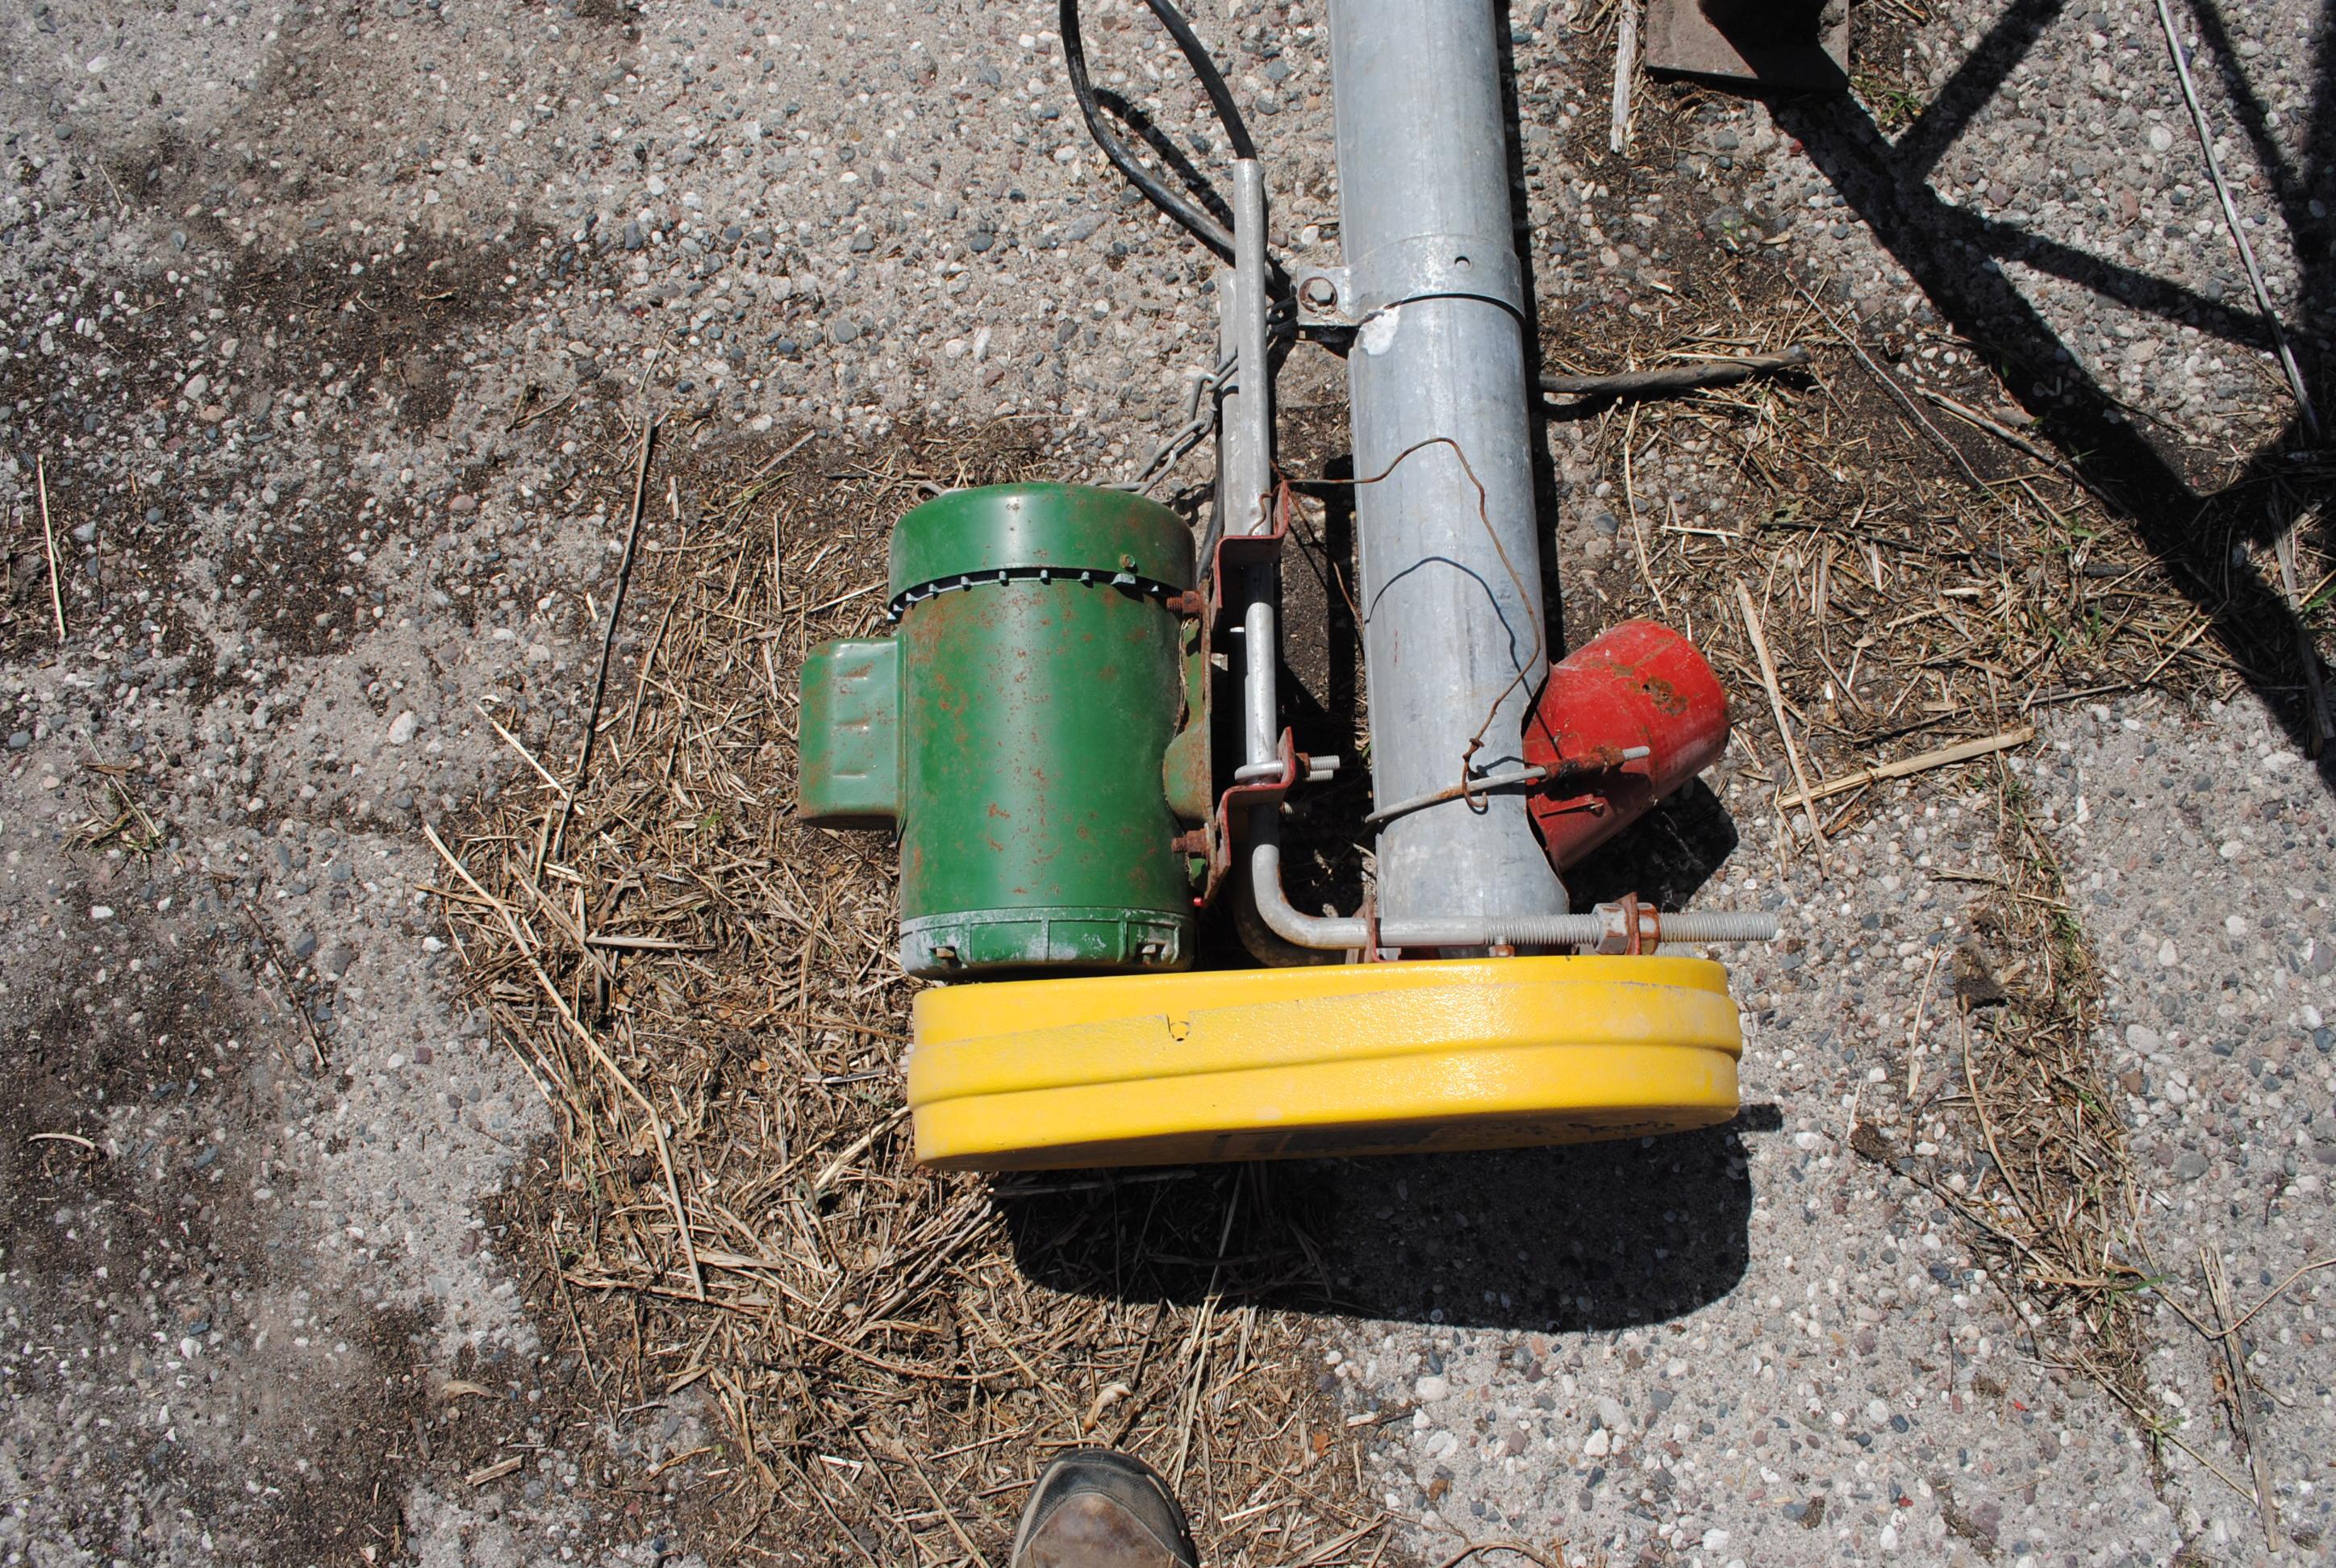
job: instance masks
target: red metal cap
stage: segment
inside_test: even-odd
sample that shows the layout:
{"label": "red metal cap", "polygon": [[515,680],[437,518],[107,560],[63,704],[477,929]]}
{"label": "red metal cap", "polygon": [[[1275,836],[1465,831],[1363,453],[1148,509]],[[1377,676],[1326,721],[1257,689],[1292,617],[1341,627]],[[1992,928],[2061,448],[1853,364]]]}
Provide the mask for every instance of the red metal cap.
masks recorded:
{"label": "red metal cap", "polygon": [[1549,777],[1528,799],[1529,812],[1554,867],[1562,873],[1718,758],[1730,734],[1727,696],[1712,669],[1685,637],[1657,623],[1633,620],[1613,627],[1552,667],[1523,728],[1525,762],[1547,770]]}

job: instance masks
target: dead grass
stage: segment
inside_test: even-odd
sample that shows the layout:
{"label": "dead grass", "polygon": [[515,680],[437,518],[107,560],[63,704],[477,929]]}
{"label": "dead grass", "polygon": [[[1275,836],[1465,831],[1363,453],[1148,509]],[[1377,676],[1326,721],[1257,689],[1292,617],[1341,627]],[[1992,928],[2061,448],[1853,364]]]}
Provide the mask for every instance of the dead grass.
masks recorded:
{"label": "dead grass", "polygon": [[[1948,337],[1873,343],[1762,261],[1707,271],[1692,297],[1662,299],[1643,311],[1545,323],[1549,362],[1601,373],[1697,355],[1770,352],[1801,342],[1816,350],[1811,375],[1598,412],[1595,448],[1619,527],[1605,567],[1568,580],[1573,642],[1625,616],[1650,615],[1689,632],[1734,694],[1740,774],[1769,792],[1778,854],[1811,857],[1889,794],[1881,780],[1831,793],[1825,781],[1965,742],[2015,734],[2054,706],[2154,690],[2185,700],[2265,679],[2239,660],[2281,658],[2272,642],[2232,651],[2143,545],[2004,404],[1971,345]],[[2150,1284],[2124,1128],[2093,1043],[2101,1021],[2101,990],[2052,848],[2004,751],[1928,777],[1994,810],[1994,865],[1975,874],[1974,940],[1936,983],[1941,1004],[1906,1045],[1906,1102],[1854,1125],[1853,1146],[1953,1207],[2040,1358],[2103,1387],[2153,1439],[2177,1442],[2147,1396],[2141,1299]],[[1765,680],[1737,589],[1747,590],[1775,660],[1775,681]],[[1720,496],[1709,511],[1680,510],[1680,490]],[[1953,350],[1963,369],[1943,374],[1923,350]],[[1669,484],[1650,481],[1665,456],[1674,460]],[[1678,459],[1701,471],[1694,485],[1679,483]],[[2328,570],[2317,560],[2300,567],[2306,582]]]}
{"label": "dead grass", "polygon": [[[799,828],[793,818],[797,668],[811,644],[880,626],[890,526],[934,488],[1021,477],[1043,467],[1028,425],[963,435],[899,434],[881,453],[813,441],[756,474],[784,441],[730,461],[658,458],[636,579],[589,775],[566,794],[579,737],[507,724],[512,765],[498,799],[448,844],[444,902],[472,991],[552,1105],[560,1132],[528,1216],[549,1332],[573,1344],[612,1423],[671,1398],[708,1401],[725,1440],[692,1464],[735,1560],[900,1564],[1003,1561],[1027,1479],[1057,1449],[1106,1442],[1141,1453],[1175,1481],[1220,1563],[1348,1563],[1386,1548],[1383,1515],[1361,1503],[1360,1448],[1316,1393],[1299,1315],[1247,1303],[1307,1273],[1307,1244],[1264,1174],[1235,1168],[990,1183],[914,1170],[898,1082],[912,984],[895,966],[894,857],[883,838]],[[600,466],[618,503],[632,475],[631,434],[611,431]]]}
{"label": "dead grass", "polygon": [[[501,796],[448,847],[447,909],[473,991],[553,1105],[561,1131],[530,1213],[547,1319],[565,1327],[610,1418],[674,1398],[707,1400],[726,1439],[689,1466],[741,1557],[872,1563],[1000,1561],[1027,1480],[1054,1450],[1092,1441],[1134,1448],[1175,1479],[1220,1563],[1327,1564],[1375,1559],[1390,1523],[1366,1498],[1359,1443],[1313,1389],[1301,1315],[1260,1302],[1329,1299],[1302,1221],[1261,1167],[985,1182],[913,1170],[897,1084],[911,985],[896,971],[891,852],[881,840],[797,829],[792,818],[795,669],[813,643],[877,625],[891,523],[933,489],[1044,472],[1027,425],[963,436],[900,434],[880,453],[822,442],[724,461],[658,460],[643,558],[589,777],[570,779],[577,740],[508,713],[512,764]],[[1646,613],[1688,630],[1736,693],[1742,775],[1772,790],[1779,853],[1814,855],[1884,796],[1880,780],[1827,794],[1826,780],[2022,726],[2051,706],[2151,689],[2185,696],[2248,675],[2137,542],[2017,422],[1952,338],[1874,344],[1756,260],[1702,271],[1693,296],[1565,322],[1546,346],[1549,365],[1597,372],[1806,343],[1817,351],[1809,375],[1595,412],[1594,447],[1620,526],[1602,567],[1563,573],[1576,643],[1602,623]],[[2098,1382],[2158,1436],[2142,1378],[2133,1180],[2094,1048],[2100,995],[2049,842],[2000,753],[1931,782],[1994,797],[1997,855],[1979,875],[1975,941],[1938,984],[1942,1022],[1910,1043],[1906,1121],[1948,1152],[1918,1157],[1878,1119],[1856,1125],[1854,1144],[1960,1212],[2040,1356]],[[611,431],[602,468],[612,488],[631,476],[631,435]],[[1716,483],[1660,486],[1649,477],[1669,453]],[[1925,347],[1955,350],[1961,375],[1910,375]],[[1753,620],[1770,644],[1773,684],[1752,648]]]}

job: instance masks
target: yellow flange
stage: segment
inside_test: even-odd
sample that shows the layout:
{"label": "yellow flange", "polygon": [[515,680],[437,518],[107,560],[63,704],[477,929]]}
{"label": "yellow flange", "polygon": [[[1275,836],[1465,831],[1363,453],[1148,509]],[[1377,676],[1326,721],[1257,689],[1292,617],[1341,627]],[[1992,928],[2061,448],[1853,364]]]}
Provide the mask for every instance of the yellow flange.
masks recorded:
{"label": "yellow flange", "polygon": [[1010,1170],[1468,1149],[1569,1143],[1687,1130],[1728,1121],[1737,1110],[1739,1021],[1719,965],[1695,958],[1582,956],[1429,961],[956,985],[923,992],[916,1000],[907,1086],[920,1163],[943,1169]]}

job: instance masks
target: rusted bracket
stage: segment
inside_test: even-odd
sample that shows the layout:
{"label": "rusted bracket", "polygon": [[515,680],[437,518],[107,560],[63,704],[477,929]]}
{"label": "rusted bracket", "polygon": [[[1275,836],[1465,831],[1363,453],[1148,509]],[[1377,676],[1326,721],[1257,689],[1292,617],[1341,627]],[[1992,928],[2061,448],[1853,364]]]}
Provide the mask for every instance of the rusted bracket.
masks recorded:
{"label": "rusted bracket", "polygon": [[1209,563],[1206,588],[1208,613],[1204,618],[1213,651],[1215,640],[1223,635],[1228,625],[1227,603],[1224,590],[1228,574],[1256,567],[1278,569],[1290,530],[1289,489],[1285,482],[1270,509],[1270,529],[1257,534],[1225,534],[1219,537],[1213,560]]}
{"label": "rusted bracket", "polygon": [[1259,806],[1278,810],[1292,787],[1304,776],[1308,763],[1295,749],[1293,731],[1284,727],[1280,739],[1279,772],[1273,776],[1234,782],[1221,797],[1212,826],[1212,842],[1208,846],[1211,858],[1207,896],[1212,896],[1230,871],[1236,822],[1245,822],[1249,813]]}

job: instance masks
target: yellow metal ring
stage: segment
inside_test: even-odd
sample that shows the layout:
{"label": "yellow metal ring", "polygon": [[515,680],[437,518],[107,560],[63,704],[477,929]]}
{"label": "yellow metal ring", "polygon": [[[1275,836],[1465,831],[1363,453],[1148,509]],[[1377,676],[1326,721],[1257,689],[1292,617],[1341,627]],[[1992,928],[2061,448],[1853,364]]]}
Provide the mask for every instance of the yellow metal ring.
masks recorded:
{"label": "yellow metal ring", "polygon": [[1737,1111],[1740,1025],[1720,965],[1694,958],[1583,956],[1452,960],[972,984],[931,989],[917,998],[907,1083],[920,1162],[935,1168],[1009,1170],[1485,1148],[1579,1142],[1688,1130],[1728,1121]]}

